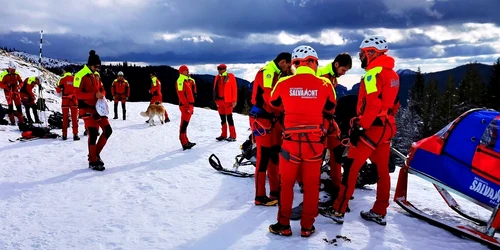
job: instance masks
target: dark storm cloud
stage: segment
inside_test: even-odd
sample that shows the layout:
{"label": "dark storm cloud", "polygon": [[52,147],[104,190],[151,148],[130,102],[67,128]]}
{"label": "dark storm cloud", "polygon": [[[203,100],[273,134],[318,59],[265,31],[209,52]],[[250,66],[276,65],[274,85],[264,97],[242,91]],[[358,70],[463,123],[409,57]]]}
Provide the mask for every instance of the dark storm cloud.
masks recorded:
{"label": "dark storm cloud", "polygon": [[[54,8],[30,5],[24,0],[18,0],[27,9],[23,12],[9,10],[14,6],[0,8],[0,13],[4,18],[0,24],[0,45],[11,47],[34,54],[38,53],[39,33],[6,32],[17,27],[21,30],[43,24],[69,31],[55,34],[49,30],[45,37],[44,56],[66,59],[79,62],[86,61],[89,49],[95,49],[103,60],[118,61],[124,60],[163,63],[210,63],[214,62],[241,63],[263,62],[272,58],[281,51],[290,51],[298,45],[273,44],[279,41],[263,41],[263,39],[278,39],[266,37],[252,42],[247,40],[248,35],[258,33],[266,34],[284,31],[288,34],[318,36],[323,29],[336,29],[348,43],[338,46],[309,43],[319,52],[320,58],[332,58],[341,51],[356,53],[364,33],[374,33],[371,29],[382,28],[406,31],[402,40],[390,41],[390,47],[396,55],[405,58],[413,57],[430,58],[464,55],[468,56],[498,53],[491,45],[481,43],[500,40],[500,35],[477,39],[473,44],[454,38],[440,40],[426,33],[426,29],[432,25],[443,25],[451,32],[465,32],[460,24],[467,22],[500,24],[500,17],[497,13],[500,8],[500,1],[490,0],[434,0],[297,0],[208,0],[204,1],[192,0],[144,0],[144,6],[125,9],[128,5],[99,7],[99,13],[92,18],[81,18],[87,14],[76,14],[77,18],[68,18],[68,14],[53,13]],[[168,41],[159,40],[151,42],[155,33],[189,32],[178,38]],[[186,41],[192,31],[193,36],[202,33],[208,35],[213,42],[198,42]],[[447,46],[441,54],[435,53],[431,48],[438,44]],[[33,18],[29,15],[34,7],[39,18]],[[84,13],[93,10],[87,6],[81,8]],[[47,0],[56,4],[62,0]],[[419,28],[418,33],[410,28]]]}

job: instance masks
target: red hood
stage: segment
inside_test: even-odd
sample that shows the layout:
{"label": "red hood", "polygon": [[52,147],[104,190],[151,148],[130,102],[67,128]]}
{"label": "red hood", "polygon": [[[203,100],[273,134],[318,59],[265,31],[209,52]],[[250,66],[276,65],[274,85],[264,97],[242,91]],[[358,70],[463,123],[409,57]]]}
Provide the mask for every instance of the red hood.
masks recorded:
{"label": "red hood", "polygon": [[366,70],[369,70],[375,67],[380,66],[384,68],[386,68],[393,69],[395,65],[395,59],[387,55],[383,54],[378,57],[373,61],[369,64]]}

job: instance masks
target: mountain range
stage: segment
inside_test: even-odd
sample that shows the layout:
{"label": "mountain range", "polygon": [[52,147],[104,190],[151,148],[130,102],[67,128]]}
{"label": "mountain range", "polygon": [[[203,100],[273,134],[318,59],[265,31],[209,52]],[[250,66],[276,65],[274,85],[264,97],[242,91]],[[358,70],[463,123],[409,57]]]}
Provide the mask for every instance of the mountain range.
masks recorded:
{"label": "mountain range", "polygon": [[[479,63],[472,63],[458,66],[454,68],[446,70],[429,73],[423,73],[425,81],[437,80],[439,88],[442,92],[445,88],[446,82],[450,76],[452,76],[457,86],[464,77],[467,71],[468,66],[472,65],[476,67],[484,83],[487,82],[492,73],[492,65],[490,65]],[[400,91],[399,96],[402,106],[407,105],[408,93],[414,83],[416,78],[417,72],[410,69],[400,69],[396,71],[400,78]],[[54,72],[66,65],[78,65],[64,60],[49,58],[42,58],[42,65],[50,70]],[[349,90],[344,86],[339,84],[336,89],[338,98],[347,95],[357,94],[359,90],[359,83],[357,83]],[[201,80],[200,82],[207,84],[213,83],[215,76],[208,74],[194,74],[193,78]],[[16,51],[11,53],[33,63],[38,63],[38,56]],[[251,93],[252,90],[253,83],[242,78],[236,77],[239,88],[248,88]],[[174,68],[166,67],[173,72],[177,72]],[[164,69],[161,65],[157,67]],[[210,88],[204,88],[204,90],[208,90]]]}

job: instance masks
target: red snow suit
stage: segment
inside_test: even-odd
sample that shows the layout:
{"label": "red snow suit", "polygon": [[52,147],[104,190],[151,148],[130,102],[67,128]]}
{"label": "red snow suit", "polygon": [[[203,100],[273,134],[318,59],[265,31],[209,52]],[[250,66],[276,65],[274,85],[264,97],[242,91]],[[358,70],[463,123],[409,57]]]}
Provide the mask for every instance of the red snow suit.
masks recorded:
{"label": "red snow suit", "polygon": [[[106,116],[100,116],[97,112],[95,105],[97,101],[96,95],[99,91],[105,99],[105,93],[104,88],[97,74],[92,72],[86,64],[82,69],[76,73],[74,79],[75,95],[78,101],[78,105],[80,117],[84,120],[85,126],[88,131],[89,162],[96,162],[100,154],[112,132],[112,129]],[[99,126],[103,131],[97,142]]]}
{"label": "red snow suit", "polygon": [[73,74],[67,71],[60,79],[57,85],[56,92],[62,94],[62,107],[63,119],[62,132],[63,136],[67,136],[67,129],[68,125],[69,113],[71,110],[71,117],[72,129],[73,135],[78,134],[78,102],[75,95],[74,80]]}
{"label": "red snow suit", "polygon": [[130,89],[128,81],[122,78],[121,80],[117,79],[114,80],[112,84],[111,90],[114,101],[116,103],[120,102],[125,103],[128,99],[130,95]]}
{"label": "red snow suit", "polygon": [[[9,72],[9,70],[4,70],[0,75],[0,88],[4,89],[4,94],[8,104],[8,113],[11,124],[15,124],[14,113],[18,118],[19,122],[24,122],[24,119],[21,107],[21,100],[20,96],[19,89],[23,82],[21,77],[18,72],[13,70]],[[14,112],[13,106],[15,105],[17,112]]]}
{"label": "red snow suit", "polygon": [[[393,69],[395,61],[392,57],[385,55],[381,55],[369,64],[360,85],[358,96],[358,117],[353,120],[353,126],[357,125],[363,128],[357,143],[352,141],[354,139],[351,135],[351,144],[347,159],[344,163],[344,171],[347,171],[348,178],[343,179],[339,194],[333,205],[333,209],[338,212],[344,213],[355,188],[359,170],[368,158],[377,166],[379,179],[377,183],[377,189],[376,200],[374,205],[372,211],[380,215],[385,216],[389,205],[390,191],[390,178],[388,165],[390,153],[390,143],[396,132],[396,128],[394,116],[399,106],[397,97],[399,90],[399,77]],[[354,128],[350,128],[352,134]]]}
{"label": "red snow suit", "polygon": [[307,66],[299,66],[295,75],[282,78],[273,89],[271,96],[271,104],[276,107],[284,106],[284,133],[279,164],[280,186],[280,199],[277,220],[282,225],[289,225],[292,211],[293,195],[293,190],[298,174],[301,173],[303,180],[304,197],[301,227],[311,229],[318,213],[318,198],[319,194],[321,166],[324,147],[324,135],[326,131],[323,126],[323,112],[333,114],[335,106],[335,96],[333,87],[328,79],[315,76],[315,71]]}
{"label": "red snow suit", "polygon": [[[255,201],[255,205],[276,205],[279,194],[278,165],[281,142],[282,127],[279,122],[282,112],[281,108],[273,107],[270,102],[271,91],[282,74],[281,70],[277,66],[274,61],[270,61],[267,65],[260,69],[256,75],[253,85],[252,102],[253,106],[249,116],[250,124],[256,144],[257,151],[256,156],[255,181],[255,190],[256,188]],[[270,202],[266,195],[266,173],[269,180],[270,196]]]}
{"label": "red snow suit", "polygon": [[236,133],[232,114],[234,105],[237,103],[237,85],[235,76],[231,73],[226,73],[228,71],[216,76],[214,80],[214,86],[213,90],[214,96],[214,100],[217,106],[218,112],[221,119],[221,133],[220,138],[227,138],[228,123],[229,125],[230,138],[236,139]]}
{"label": "red snow suit", "polygon": [[187,128],[189,124],[192,115],[194,111],[195,98],[196,92],[196,85],[194,79],[191,78],[182,74],[180,74],[176,82],[176,88],[179,100],[179,108],[181,112],[181,118],[180,127],[179,138],[181,145],[185,146],[190,142],[187,136]]}
{"label": "red snow suit", "polygon": [[[161,86],[161,82],[159,80],[155,75],[152,79],[151,87],[149,91],[152,95],[152,100],[151,98],[150,104],[157,102],[163,103],[162,96]],[[166,108],[165,111],[165,120],[169,120],[169,118]]]}
{"label": "red snow suit", "polygon": [[35,94],[33,93],[33,89],[36,85],[41,83],[37,77],[29,77],[24,80],[20,87],[20,94],[22,103],[26,106],[30,106],[35,105]]}

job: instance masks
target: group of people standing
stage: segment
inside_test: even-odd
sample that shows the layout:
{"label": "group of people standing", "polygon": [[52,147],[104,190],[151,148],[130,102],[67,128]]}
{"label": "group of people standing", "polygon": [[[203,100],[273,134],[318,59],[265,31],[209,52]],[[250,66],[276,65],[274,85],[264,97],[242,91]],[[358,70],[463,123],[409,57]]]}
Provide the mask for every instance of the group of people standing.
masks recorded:
{"label": "group of people standing", "polygon": [[[385,216],[389,205],[390,187],[389,167],[390,143],[396,132],[394,117],[399,107],[399,77],[394,70],[394,59],[386,54],[388,50],[388,42],[384,36],[368,36],[361,42],[359,56],[361,66],[366,72],[360,83],[357,107],[357,116],[351,120],[348,142],[341,141],[340,130],[334,118],[337,101],[335,90],[337,78],[345,74],[352,66],[351,56],[346,53],[339,54],[334,61],[320,68],[318,53],[311,46],[299,46],[290,53],[284,51],[257,72],[254,82],[252,101],[253,106],[249,115],[249,119],[257,149],[255,176],[255,205],[268,206],[278,205],[277,223],[270,225],[268,230],[272,233],[285,236],[291,236],[290,217],[292,213],[293,187],[298,182],[303,186],[303,208],[301,220],[301,237],[308,237],[315,232],[314,222],[318,214],[318,202],[320,183],[321,166],[326,148],[330,153],[330,166],[333,185],[337,194],[331,206],[321,211],[323,215],[340,224],[344,222],[344,215],[355,188],[359,170],[369,157],[377,167],[378,175],[376,202],[370,210],[361,212],[361,217],[382,225],[386,224]],[[349,147],[347,157],[343,159],[344,143]],[[266,175],[269,180],[270,193],[268,197],[266,191]]]}
{"label": "group of people standing", "polygon": [[[37,110],[37,105],[35,96],[33,89],[36,85],[40,86],[40,79],[37,77],[28,77],[23,80],[20,74],[16,69],[16,65],[12,62],[9,61],[8,68],[0,73],[0,89],[3,89],[8,106],[7,112],[9,119],[10,125],[16,126],[15,117],[17,117],[19,122],[25,122],[21,104],[25,107],[26,115],[28,123],[42,123],[39,118]],[[30,109],[33,112],[34,120],[32,119]],[[15,104],[16,110],[13,109]]]}

